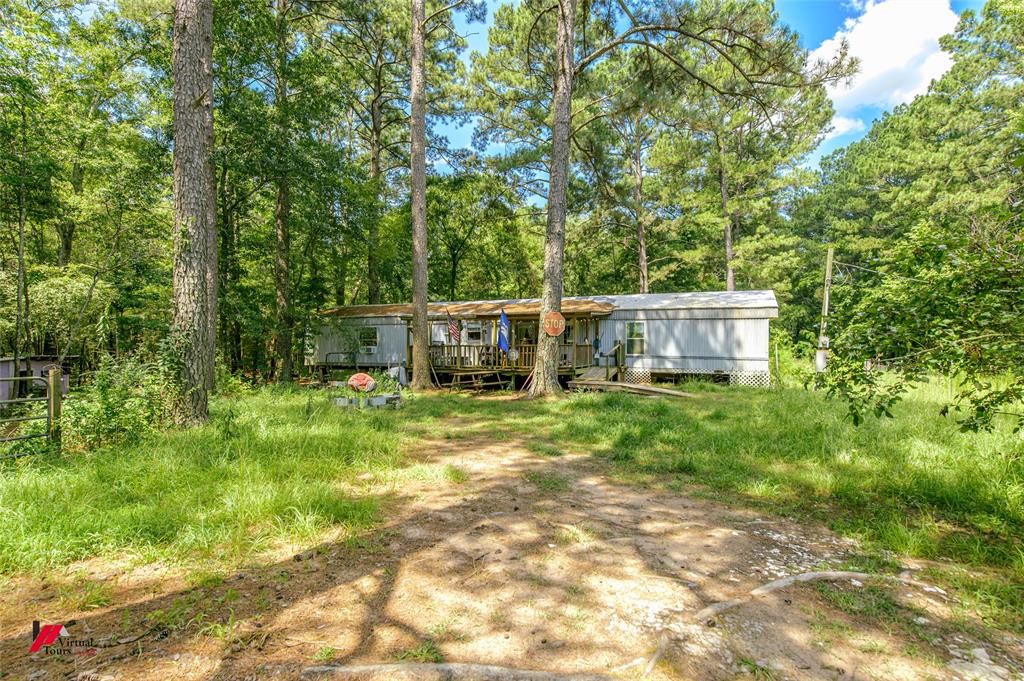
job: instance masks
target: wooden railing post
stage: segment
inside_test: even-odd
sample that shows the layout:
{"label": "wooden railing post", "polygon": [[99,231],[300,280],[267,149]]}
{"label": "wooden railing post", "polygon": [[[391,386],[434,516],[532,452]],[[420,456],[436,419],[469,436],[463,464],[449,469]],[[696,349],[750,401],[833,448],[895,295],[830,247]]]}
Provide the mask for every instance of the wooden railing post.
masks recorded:
{"label": "wooden railing post", "polygon": [[51,442],[55,444],[57,451],[60,451],[61,445],[61,428],[60,421],[61,417],[62,387],[62,371],[58,368],[51,368],[48,375],[48,400],[49,422],[49,435]]}

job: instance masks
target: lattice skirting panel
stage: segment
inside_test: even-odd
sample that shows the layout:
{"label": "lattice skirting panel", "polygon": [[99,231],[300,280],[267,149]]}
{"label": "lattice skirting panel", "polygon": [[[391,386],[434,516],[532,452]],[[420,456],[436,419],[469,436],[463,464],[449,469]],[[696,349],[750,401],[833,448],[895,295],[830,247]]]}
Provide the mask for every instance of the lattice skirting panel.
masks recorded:
{"label": "lattice skirting panel", "polygon": [[641,368],[627,368],[625,371],[625,382],[636,384],[647,384],[651,383],[651,373],[649,369]]}
{"label": "lattice skirting panel", "polygon": [[729,374],[729,378],[730,384],[766,388],[771,387],[770,372],[734,372]]}

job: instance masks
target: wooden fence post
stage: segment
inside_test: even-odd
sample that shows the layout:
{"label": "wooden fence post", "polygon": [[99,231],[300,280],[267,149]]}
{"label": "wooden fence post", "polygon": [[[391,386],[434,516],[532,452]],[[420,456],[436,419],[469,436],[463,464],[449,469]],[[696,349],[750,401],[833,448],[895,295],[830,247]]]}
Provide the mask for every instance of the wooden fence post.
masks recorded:
{"label": "wooden fence post", "polygon": [[49,436],[51,442],[55,443],[58,453],[61,448],[61,426],[60,421],[61,417],[62,395],[62,371],[58,368],[50,368],[48,376],[48,397],[49,425],[50,429]]}

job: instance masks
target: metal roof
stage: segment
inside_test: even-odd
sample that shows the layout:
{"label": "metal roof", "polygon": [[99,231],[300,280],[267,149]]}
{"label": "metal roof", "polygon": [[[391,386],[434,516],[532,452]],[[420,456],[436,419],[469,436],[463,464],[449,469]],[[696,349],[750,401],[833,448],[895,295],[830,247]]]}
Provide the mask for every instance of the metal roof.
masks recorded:
{"label": "metal roof", "polygon": [[[502,300],[441,302],[428,304],[428,316],[444,318],[450,313],[454,317],[498,317],[503,309],[508,317],[537,317],[540,313],[541,303],[540,299],[508,299]],[[412,304],[388,304],[386,305],[364,305],[340,307],[325,311],[328,315],[344,317],[364,317],[385,316],[412,317]],[[564,315],[609,315],[614,309],[614,305],[609,301],[596,298],[563,298],[561,310]]]}
{"label": "metal roof", "polygon": [[613,303],[616,309],[622,310],[687,309],[751,309],[778,308],[778,303],[772,290],[691,292],[613,295],[601,297]]}
{"label": "metal roof", "polygon": [[[616,310],[751,309],[769,309],[777,312],[778,305],[773,290],[756,291],[710,292],[691,292],[563,297],[561,313],[571,315],[606,315]],[[541,299],[537,298],[495,300],[438,302],[428,304],[428,316],[444,318],[449,312],[453,317],[497,317],[503,308],[509,317],[539,316]],[[343,317],[412,317],[412,304],[384,304],[347,306],[326,310],[325,314]]]}

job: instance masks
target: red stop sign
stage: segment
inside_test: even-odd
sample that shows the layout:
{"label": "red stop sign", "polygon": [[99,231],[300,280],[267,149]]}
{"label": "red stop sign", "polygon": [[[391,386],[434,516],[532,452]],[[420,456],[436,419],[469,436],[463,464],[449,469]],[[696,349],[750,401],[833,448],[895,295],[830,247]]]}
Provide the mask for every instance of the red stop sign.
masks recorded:
{"label": "red stop sign", "polygon": [[551,336],[558,336],[563,333],[566,325],[565,319],[559,311],[550,311],[545,317],[543,323],[543,328],[546,333]]}

